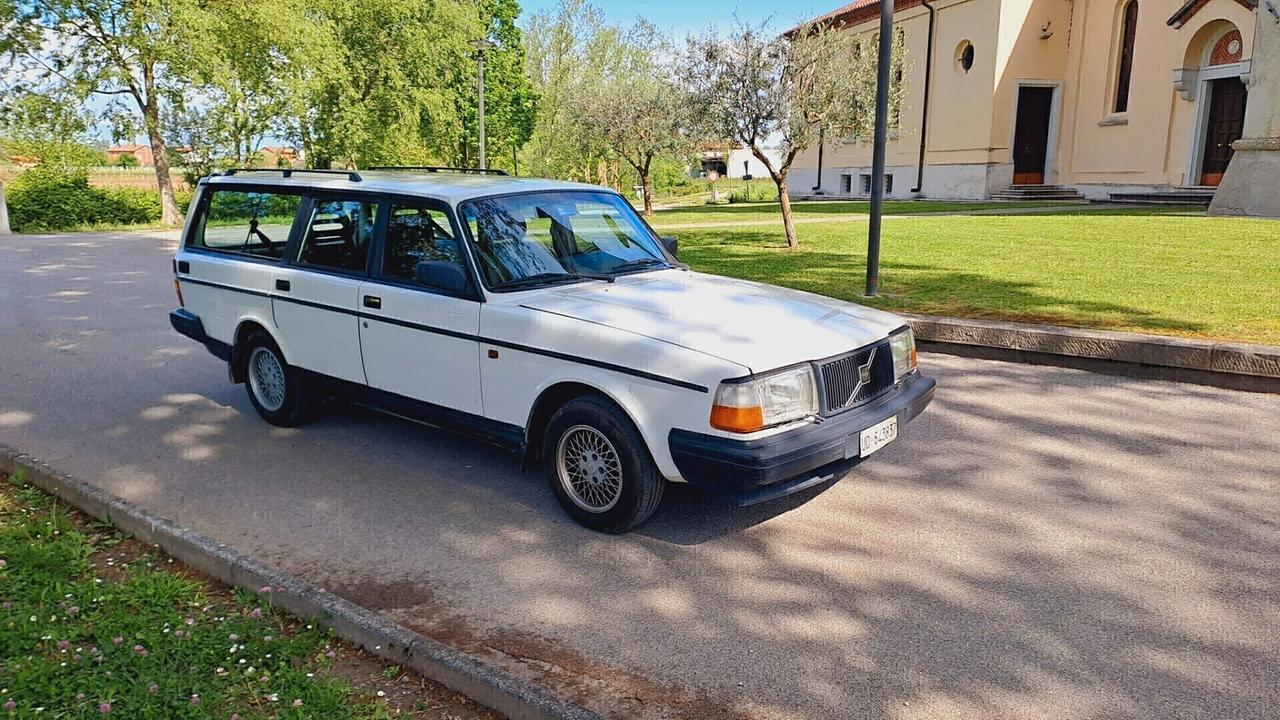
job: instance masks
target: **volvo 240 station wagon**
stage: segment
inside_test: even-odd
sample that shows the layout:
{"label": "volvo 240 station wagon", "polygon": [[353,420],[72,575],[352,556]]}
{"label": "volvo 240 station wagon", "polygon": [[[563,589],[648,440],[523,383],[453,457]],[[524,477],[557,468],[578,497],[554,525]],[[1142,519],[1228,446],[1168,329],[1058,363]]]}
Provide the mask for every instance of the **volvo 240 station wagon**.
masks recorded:
{"label": "volvo 240 station wagon", "polygon": [[570,517],[595,530],[624,533],[652,515],[668,482],[686,482],[746,506],[828,482],[898,437],[899,429],[929,404],[936,384],[918,371],[913,333],[898,316],[826,297],[692,271],[677,259],[675,240],[659,238],[621,196],[605,187],[436,168],[399,168],[357,172],[237,170],[208,177],[197,188],[174,265],[180,307],[169,315],[174,328],[228,363],[231,381],[246,384],[250,402],[265,421],[285,427],[303,423],[323,398],[338,397],[437,426],[463,430],[519,452],[524,463],[541,464],[555,496]]}

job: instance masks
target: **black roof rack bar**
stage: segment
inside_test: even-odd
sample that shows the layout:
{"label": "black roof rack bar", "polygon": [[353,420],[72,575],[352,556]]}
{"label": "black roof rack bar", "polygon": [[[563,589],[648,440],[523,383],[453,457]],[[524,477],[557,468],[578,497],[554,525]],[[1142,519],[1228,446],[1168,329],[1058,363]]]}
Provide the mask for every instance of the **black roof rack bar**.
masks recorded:
{"label": "black roof rack bar", "polygon": [[231,176],[238,173],[261,172],[281,172],[283,177],[288,178],[297,173],[343,175],[353,182],[360,182],[364,179],[357,171],[348,170],[312,169],[290,168],[231,168],[220,173],[225,176]]}
{"label": "black roof rack bar", "polygon": [[375,166],[366,169],[371,170],[380,170],[437,173],[442,172],[489,174],[503,176],[509,175],[506,171],[499,169],[458,167],[436,166]]}

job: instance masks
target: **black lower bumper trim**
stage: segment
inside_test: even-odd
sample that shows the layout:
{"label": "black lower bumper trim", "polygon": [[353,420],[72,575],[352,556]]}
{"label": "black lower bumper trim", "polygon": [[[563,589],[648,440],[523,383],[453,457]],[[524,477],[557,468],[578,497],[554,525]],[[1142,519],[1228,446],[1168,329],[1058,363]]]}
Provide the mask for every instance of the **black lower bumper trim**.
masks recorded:
{"label": "black lower bumper trim", "polygon": [[863,460],[858,454],[859,431],[895,416],[901,427],[921,412],[932,401],[936,382],[917,373],[903,382],[897,389],[863,407],[799,428],[761,439],[743,440],[673,429],[669,436],[670,451],[684,479],[705,492],[724,497],[740,505],[754,504],[800,491],[839,476]]}
{"label": "black lower bumper trim", "polygon": [[228,362],[232,359],[233,349],[231,345],[209,337],[205,331],[203,324],[199,317],[187,310],[180,308],[170,312],[169,317],[172,327],[181,334],[204,345],[215,357]]}

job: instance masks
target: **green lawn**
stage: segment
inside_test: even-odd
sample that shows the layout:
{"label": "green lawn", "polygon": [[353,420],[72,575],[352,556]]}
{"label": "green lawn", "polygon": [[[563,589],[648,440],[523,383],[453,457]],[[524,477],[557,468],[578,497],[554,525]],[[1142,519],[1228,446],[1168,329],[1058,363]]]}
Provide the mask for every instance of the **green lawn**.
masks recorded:
{"label": "green lawn", "polygon": [[[666,225],[697,223],[747,222],[776,220],[781,223],[780,211],[777,202],[728,204],[696,206],[657,211],[649,221],[656,228]],[[1048,207],[1073,207],[1087,211],[1088,206],[1059,202],[978,202],[891,200],[884,203],[885,214],[899,215],[940,212],[966,212],[990,210]],[[793,203],[794,218],[819,218],[842,215],[867,214],[871,203],[867,201],[799,201]]]}
{"label": "green lawn", "polygon": [[440,689],[429,692],[419,681],[401,691],[400,668],[377,663],[336,641],[321,627],[297,622],[272,608],[270,588],[256,592],[232,591],[214,585],[106,525],[89,521],[36,489],[0,476],[0,718],[83,718],[116,717],[137,720],[308,718],[341,719],[398,717],[437,720],[445,718],[492,718],[491,714]]}
{"label": "green lawn", "polygon": [[[834,222],[797,225],[801,248],[787,251],[781,225],[682,229],[679,233],[681,257],[695,269],[793,287],[896,311],[1038,322],[1280,344],[1280,221],[1135,210],[1064,211],[1044,214],[886,218],[883,225],[881,298],[861,299],[865,275],[866,222]],[[724,208],[710,208],[694,216],[712,219]]]}

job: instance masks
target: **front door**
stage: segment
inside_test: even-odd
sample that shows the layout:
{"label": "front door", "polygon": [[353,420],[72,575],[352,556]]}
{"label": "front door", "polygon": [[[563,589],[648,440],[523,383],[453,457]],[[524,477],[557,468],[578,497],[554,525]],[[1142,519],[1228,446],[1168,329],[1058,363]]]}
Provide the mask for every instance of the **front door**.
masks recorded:
{"label": "front door", "polygon": [[1044,184],[1053,96],[1055,89],[1051,87],[1024,86],[1019,89],[1013,153],[1015,185]]}
{"label": "front door", "polygon": [[1242,137],[1247,91],[1239,77],[1211,80],[1211,97],[1200,181],[1202,185],[1213,186],[1219,185],[1233,154],[1232,143]]}
{"label": "front door", "polygon": [[443,206],[431,202],[392,201],[381,251],[371,280],[360,287],[362,316],[360,339],[368,385],[376,390],[477,416],[481,415],[479,327],[480,303],[466,265],[461,242]]}

